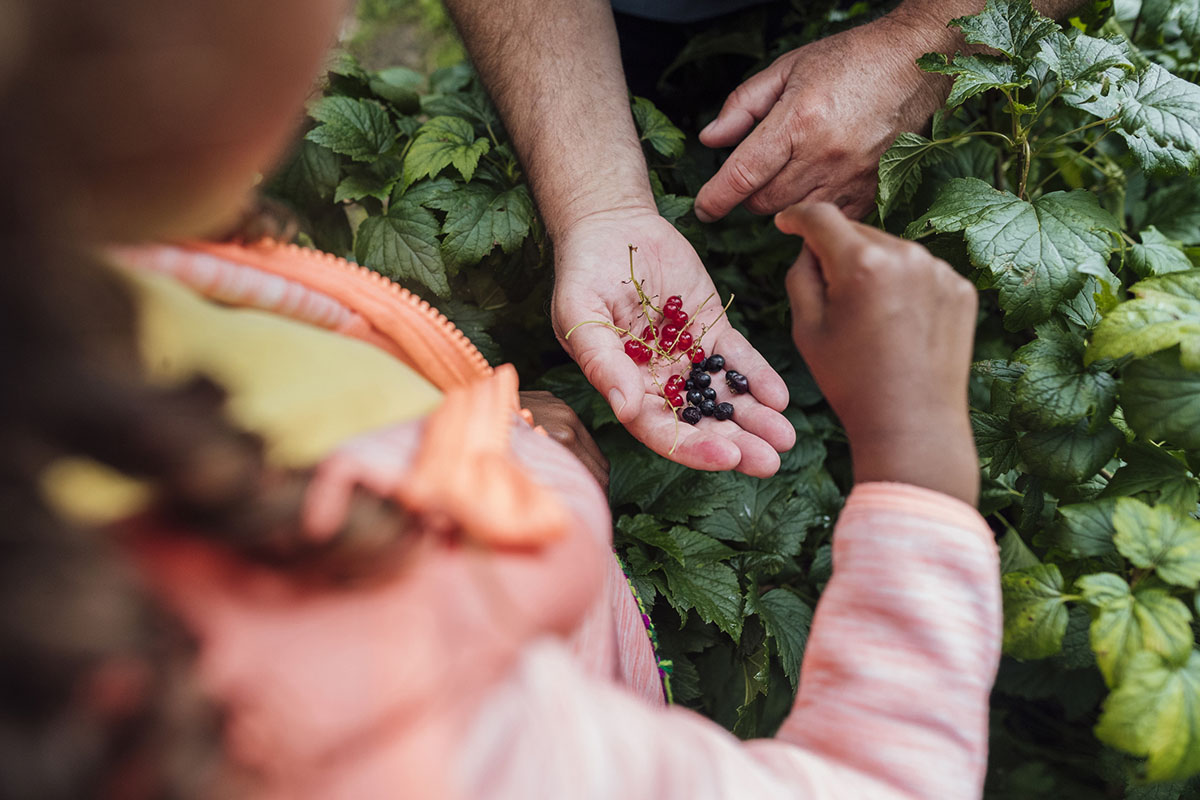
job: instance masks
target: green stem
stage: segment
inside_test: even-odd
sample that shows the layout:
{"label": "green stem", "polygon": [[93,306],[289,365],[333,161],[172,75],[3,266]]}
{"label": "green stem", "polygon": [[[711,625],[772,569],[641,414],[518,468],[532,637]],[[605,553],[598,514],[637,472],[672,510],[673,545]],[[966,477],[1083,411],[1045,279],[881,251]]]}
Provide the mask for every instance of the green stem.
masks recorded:
{"label": "green stem", "polygon": [[1104,119],[1096,120],[1087,124],[1065,132],[1049,140],[1033,154],[1035,158],[1041,155],[1046,149],[1071,135],[1085,131],[1100,125],[1105,125],[1116,120],[1119,115],[1113,115]]}
{"label": "green stem", "polygon": [[[1099,144],[1109,133],[1106,132],[1079,151],[1069,151],[1067,152],[1091,165],[1095,165],[1098,169],[1099,167],[1094,160],[1083,158],[1084,154]],[[1063,167],[1059,167],[1038,183],[1032,191],[1036,193],[1051,179],[1061,173]],[[1035,151],[1034,157],[1037,157],[1037,153],[1042,151]]]}

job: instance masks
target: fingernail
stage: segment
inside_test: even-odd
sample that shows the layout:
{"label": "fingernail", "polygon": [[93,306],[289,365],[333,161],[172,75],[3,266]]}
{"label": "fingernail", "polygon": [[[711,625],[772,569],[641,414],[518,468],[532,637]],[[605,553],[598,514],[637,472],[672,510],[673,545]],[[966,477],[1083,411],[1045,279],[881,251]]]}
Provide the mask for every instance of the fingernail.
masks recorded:
{"label": "fingernail", "polygon": [[699,207],[694,206],[694,213],[699,222],[706,223],[712,222],[714,218]]}
{"label": "fingernail", "polygon": [[619,389],[614,388],[609,391],[608,396],[609,403],[617,417],[619,418],[622,411],[626,404],[626,399]]}
{"label": "fingernail", "polygon": [[719,118],[713,120],[700,130],[700,135],[703,136],[716,129]]}

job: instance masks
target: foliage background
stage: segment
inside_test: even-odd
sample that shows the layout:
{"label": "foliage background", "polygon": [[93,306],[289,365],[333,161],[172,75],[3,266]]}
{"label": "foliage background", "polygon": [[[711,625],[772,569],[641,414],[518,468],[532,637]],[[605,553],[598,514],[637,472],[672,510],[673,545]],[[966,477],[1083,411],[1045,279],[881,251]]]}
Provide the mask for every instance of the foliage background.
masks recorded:
{"label": "foliage background", "polygon": [[[1037,18],[1025,2],[995,2],[963,30],[1002,51],[998,56],[924,60],[924,67],[956,76],[955,91],[929,137],[903,134],[881,163],[880,225],[922,240],[984,289],[971,398],[985,486],[980,506],[1001,541],[1006,607],[1005,656],[994,695],[988,798],[1194,798],[1200,766],[1200,656],[1195,649],[1195,589],[1200,580],[1200,523],[1196,523],[1200,434],[1200,189],[1200,89],[1185,81],[1199,72],[1200,4],[1092,2],[1065,30]],[[576,408],[613,464],[610,492],[617,549],[654,619],[676,697],[744,737],[770,735],[790,708],[813,609],[831,572],[829,535],[851,481],[845,437],[791,345],[782,277],[798,249],[768,221],[738,210],[718,225],[698,225],[690,201],[719,160],[693,136],[738,81],[787,50],[866,20],[883,9],[867,3],[779,3],[687,30],[656,80],[641,80],[633,103],[661,212],[692,240],[724,296],[738,295],[729,315],[789,381],[797,443],[772,479],[690,472],[647,451],[630,438],[553,340],[547,312],[552,257],[521,172],[495,112],[461,55],[441,6],[430,0],[364,0],[347,34],[349,53],[335,62],[294,157],[269,187],[303,220],[302,241],[363,262],[425,296],[458,324],[493,363],[515,362],[528,386],[553,390]],[[398,42],[428,45],[399,68],[386,58]],[[683,86],[711,86],[710,96],[679,103]],[[669,107],[682,132],[654,104]]]}

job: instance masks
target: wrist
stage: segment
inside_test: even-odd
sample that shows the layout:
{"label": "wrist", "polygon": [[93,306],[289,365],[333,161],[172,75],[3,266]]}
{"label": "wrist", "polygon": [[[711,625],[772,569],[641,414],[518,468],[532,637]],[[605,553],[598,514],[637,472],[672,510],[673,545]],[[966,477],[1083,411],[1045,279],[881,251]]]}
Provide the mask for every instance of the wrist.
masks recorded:
{"label": "wrist", "polygon": [[552,213],[543,213],[547,231],[552,243],[559,245],[575,230],[590,223],[607,222],[619,222],[659,214],[648,180],[644,192],[597,191],[566,198],[557,205]]}
{"label": "wrist", "polygon": [[883,481],[909,484],[933,490],[961,500],[973,506],[977,503],[979,488],[978,458],[968,418],[964,415],[932,417],[933,422],[911,427],[849,432],[855,482],[863,483]]}

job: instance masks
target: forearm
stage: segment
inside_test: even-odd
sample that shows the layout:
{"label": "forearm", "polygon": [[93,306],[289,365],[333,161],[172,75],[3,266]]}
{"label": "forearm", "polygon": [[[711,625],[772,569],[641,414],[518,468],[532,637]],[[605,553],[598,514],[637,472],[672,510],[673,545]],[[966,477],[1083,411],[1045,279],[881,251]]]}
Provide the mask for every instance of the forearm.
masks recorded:
{"label": "forearm", "polygon": [[607,0],[582,0],[568,4],[520,0],[446,0],[473,61],[500,112],[524,167],[552,239],[583,217],[611,211],[655,208],[642,149],[631,115],[612,13]]}

